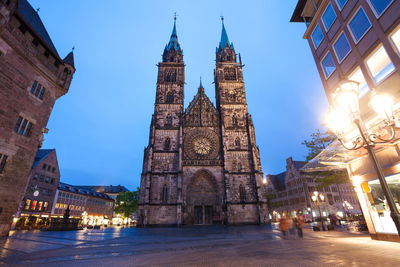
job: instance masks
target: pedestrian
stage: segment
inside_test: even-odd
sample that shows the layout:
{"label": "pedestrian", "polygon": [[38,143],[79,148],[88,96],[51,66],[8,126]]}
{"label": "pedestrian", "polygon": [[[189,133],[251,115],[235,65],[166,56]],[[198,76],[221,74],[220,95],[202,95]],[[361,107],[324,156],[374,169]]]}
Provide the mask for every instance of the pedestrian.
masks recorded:
{"label": "pedestrian", "polygon": [[333,229],[334,229],[334,228],[337,223],[337,218],[335,214],[331,214],[329,215],[330,223],[331,225]]}
{"label": "pedestrian", "polygon": [[288,227],[289,229],[290,235],[294,240],[296,236],[295,231],[295,223],[293,218],[289,218],[287,219],[288,221]]}
{"label": "pedestrian", "polygon": [[288,226],[287,221],[285,217],[281,217],[280,220],[280,228],[282,233],[282,237],[283,239],[287,239]]}
{"label": "pedestrian", "polygon": [[303,225],[303,216],[298,216],[297,214],[296,219],[296,223],[297,233],[300,238],[303,238],[303,229],[302,231]]}

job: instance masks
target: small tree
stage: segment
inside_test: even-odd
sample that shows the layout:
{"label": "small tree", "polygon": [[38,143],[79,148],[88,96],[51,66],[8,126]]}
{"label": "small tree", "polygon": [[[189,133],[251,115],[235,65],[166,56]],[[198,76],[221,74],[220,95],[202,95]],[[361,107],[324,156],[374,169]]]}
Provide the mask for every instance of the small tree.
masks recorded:
{"label": "small tree", "polygon": [[308,154],[306,157],[307,162],[314,158],[316,156],[325,149],[326,149],[328,145],[332,143],[334,141],[335,137],[334,135],[326,131],[327,132],[322,132],[318,129],[313,133],[309,136],[311,136],[311,140],[305,140],[301,143],[306,146],[308,150]]}
{"label": "small tree", "polygon": [[[325,149],[334,141],[336,137],[331,133],[327,131],[322,133],[318,128],[315,132],[311,134],[311,140],[308,141],[306,140],[301,143],[306,146],[308,150],[308,154],[306,158],[307,163]],[[309,173],[314,176],[317,183],[317,188],[321,189],[322,188],[327,187],[333,184],[338,184],[348,182],[349,179],[346,170],[339,170],[335,171],[321,171]]]}
{"label": "small tree", "polygon": [[327,187],[333,184],[340,184],[344,183],[349,182],[349,178],[347,172],[344,170],[339,170],[335,171],[321,171],[309,173],[316,178],[315,179],[315,180],[317,184],[317,188],[320,189]]}
{"label": "small tree", "polygon": [[125,217],[129,217],[132,213],[136,212],[138,208],[139,194],[139,188],[137,188],[137,190],[130,192],[131,191],[123,192],[119,193],[116,199],[116,203],[115,212],[121,214]]}

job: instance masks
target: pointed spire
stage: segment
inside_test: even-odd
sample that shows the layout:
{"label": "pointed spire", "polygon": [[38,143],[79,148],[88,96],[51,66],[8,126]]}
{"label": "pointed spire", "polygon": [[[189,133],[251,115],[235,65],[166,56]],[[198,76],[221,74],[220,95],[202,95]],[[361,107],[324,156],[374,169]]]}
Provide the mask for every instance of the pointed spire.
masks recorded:
{"label": "pointed spire", "polygon": [[222,26],[222,31],[221,36],[220,47],[223,48],[227,45],[230,47],[231,47],[231,43],[230,45],[229,40],[226,30],[224,26],[224,18],[225,17],[221,16]]}
{"label": "pointed spire", "polygon": [[203,88],[204,90],[204,88],[202,84],[202,80],[200,75],[200,83],[199,88]]}
{"label": "pointed spire", "polygon": [[174,20],[174,24],[170,39],[168,44],[167,45],[166,50],[168,51],[172,48],[174,48],[176,52],[177,51],[180,49],[180,45],[179,45],[177,33],[176,26],[176,16],[175,14]]}
{"label": "pointed spire", "polygon": [[163,57],[163,62],[178,62],[182,61],[182,50],[178,41],[178,39],[176,27],[176,12],[174,18],[174,23],[173,28],[170,39],[164,50]]}
{"label": "pointed spire", "polygon": [[170,38],[175,37],[177,38],[176,25],[176,12],[174,18],[174,23],[173,30],[171,36],[172,37]]}
{"label": "pointed spire", "polygon": [[74,56],[73,52],[74,50],[74,46],[72,50],[72,51],[68,53],[66,57],[63,59],[64,63],[71,65],[74,69],[75,68],[74,65]]}

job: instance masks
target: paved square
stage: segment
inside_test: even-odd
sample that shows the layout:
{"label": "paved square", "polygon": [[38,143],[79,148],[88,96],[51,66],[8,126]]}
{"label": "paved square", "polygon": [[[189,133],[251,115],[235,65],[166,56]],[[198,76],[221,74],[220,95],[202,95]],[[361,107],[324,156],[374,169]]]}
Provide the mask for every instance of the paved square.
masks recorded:
{"label": "paved square", "polygon": [[100,230],[86,230],[71,232],[42,232],[38,231],[12,232],[10,238],[2,241],[1,264],[8,266],[37,266],[41,265],[52,266],[319,266],[323,265],[360,266],[400,266],[400,244],[396,243],[371,240],[367,234],[354,234],[336,231],[328,232],[312,232],[306,229],[303,239],[294,239],[284,240],[275,226],[246,226],[226,227],[220,226],[198,227],[168,228],[107,228]]}

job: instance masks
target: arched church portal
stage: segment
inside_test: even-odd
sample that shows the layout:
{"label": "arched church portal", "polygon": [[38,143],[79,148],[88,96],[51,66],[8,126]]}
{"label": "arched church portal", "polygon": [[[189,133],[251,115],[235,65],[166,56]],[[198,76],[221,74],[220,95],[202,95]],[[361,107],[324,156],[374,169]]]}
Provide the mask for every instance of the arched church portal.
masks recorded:
{"label": "arched church portal", "polygon": [[201,225],[202,224],[213,224],[213,217],[219,216],[220,212],[218,208],[218,189],[216,181],[212,174],[205,170],[202,170],[195,173],[193,177],[189,186],[187,202],[190,221],[193,224]]}

